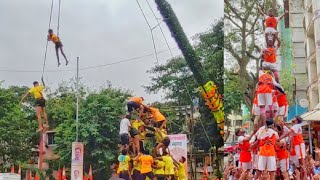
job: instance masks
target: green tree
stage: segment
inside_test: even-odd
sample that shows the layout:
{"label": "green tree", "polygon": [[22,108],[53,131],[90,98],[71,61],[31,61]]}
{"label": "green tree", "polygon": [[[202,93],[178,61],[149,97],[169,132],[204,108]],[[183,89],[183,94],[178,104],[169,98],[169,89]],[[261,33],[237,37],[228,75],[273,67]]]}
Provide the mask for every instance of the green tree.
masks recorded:
{"label": "green tree", "polygon": [[[95,178],[99,179],[103,179],[111,174],[109,166],[116,157],[117,153],[119,121],[119,115],[125,113],[125,101],[129,96],[128,92],[117,89],[108,88],[97,92],[87,92],[86,94],[82,91],[83,96],[80,99],[80,106],[79,119],[80,123],[79,130],[79,141],[84,143],[85,148],[84,153],[84,158],[85,166],[87,169],[91,163]],[[61,118],[55,122],[61,121],[55,128],[56,134],[56,153],[60,156],[60,160],[55,163],[55,167],[59,163],[65,164],[68,168],[71,163],[71,147],[76,138],[76,132],[75,111],[74,105],[75,99],[75,92],[67,90],[69,88],[59,88],[60,92],[55,92],[55,97],[50,100],[51,106],[53,110],[58,112],[61,114],[50,113],[51,116]],[[62,106],[67,108],[58,108]],[[86,88],[82,88],[83,91]]]}
{"label": "green tree", "polygon": [[0,88],[0,153],[0,170],[2,171],[6,169],[9,169],[11,165],[16,165],[25,163],[29,160],[32,155],[31,149],[37,144],[37,133],[36,135],[37,123],[32,106],[23,106],[19,105],[21,95],[27,91],[27,87],[10,87],[8,88]]}

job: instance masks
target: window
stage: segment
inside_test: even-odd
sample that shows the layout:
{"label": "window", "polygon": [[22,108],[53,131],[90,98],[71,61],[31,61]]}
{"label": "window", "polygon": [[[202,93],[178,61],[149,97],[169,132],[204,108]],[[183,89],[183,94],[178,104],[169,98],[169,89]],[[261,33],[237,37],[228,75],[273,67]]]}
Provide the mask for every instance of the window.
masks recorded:
{"label": "window", "polygon": [[47,132],[48,144],[49,145],[54,145],[55,144],[54,137],[55,132]]}

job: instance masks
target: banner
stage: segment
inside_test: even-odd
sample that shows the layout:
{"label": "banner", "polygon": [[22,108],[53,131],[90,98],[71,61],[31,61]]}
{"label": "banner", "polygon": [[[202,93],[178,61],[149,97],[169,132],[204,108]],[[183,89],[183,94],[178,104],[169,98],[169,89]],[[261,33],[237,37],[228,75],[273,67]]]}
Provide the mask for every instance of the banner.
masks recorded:
{"label": "banner", "polygon": [[72,151],[71,168],[71,180],[83,180],[83,161],[84,147],[83,143],[79,142],[73,142],[72,145]]}
{"label": "banner", "polygon": [[183,157],[186,158],[185,165],[186,177],[188,177],[188,173],[187,156],[187,135],[185,134],[175,134],[173,135],[168,135],[168,136],[170,139],[170,144],[168,148],[170,152],[170,153],[175,160],[178,161]]}

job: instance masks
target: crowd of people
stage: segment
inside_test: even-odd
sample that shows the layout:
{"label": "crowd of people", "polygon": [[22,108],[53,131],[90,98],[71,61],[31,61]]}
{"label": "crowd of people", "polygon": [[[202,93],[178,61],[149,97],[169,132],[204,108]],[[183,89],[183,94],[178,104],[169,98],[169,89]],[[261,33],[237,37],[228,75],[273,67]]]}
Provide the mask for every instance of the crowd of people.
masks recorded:
{"label": "crowd of people", "polygon": [[253,132],[249,135],[242,129],[236,130],[235,134],[238,138],[239,160],[236,162],[230,160],[224,171],[224,179],[240,179],[242,180],[251,179],[259,180],[264,179],[273,180],[277,178],[287,180],[292,179],[303,180],[319,178],[318,170],[319,162],[315,162],[304,142],[302,125],[303,119],[297,115],[292,121],[291,127],[284,120],[288,114],[288,103],[285,91],[280,84],[280,78],[277,66],[277,52],[281,43],[278,37],[277,26],[278,21],[284,16],[274,18],[273,9],[269,10],[269,15],[267,15],[259,8],[260,13],[264,16],[266,24],[265,38],[267,47],[262,49],[261,54],[261,61],[259,75],[255,93],[255,97],[253,103],[252,112],[254,125]]}
{"label": "crowd of people", "polygon": [[[179,180],[186,180],[185,165],[186,158],[182,157],[177,161],[171,156],[168,147],[170,143],[170,140],[167,135],[167,129],[166,127],[167,121],[164,115],[157,108],[143,104],[143,97],[132,97],[127,101],[128,114],[121,117],[120,128],[119,134],[121,143],[119,150],[118,165],[114,168],[118,177],[127,180],[131,179],[134,180],[146,180],[144,179],[159,180],[165,179],[172,180],[176,179]],[[155,141],[155,145],[151,150],[145,147],[146,139],[151,139]]]}

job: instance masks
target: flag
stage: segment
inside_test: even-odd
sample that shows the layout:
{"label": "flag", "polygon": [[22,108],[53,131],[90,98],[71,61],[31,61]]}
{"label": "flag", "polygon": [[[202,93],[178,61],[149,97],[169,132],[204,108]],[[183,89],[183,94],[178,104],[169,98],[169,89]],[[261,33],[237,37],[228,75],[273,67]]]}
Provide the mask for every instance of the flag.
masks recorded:
{"label": "flag", "polygon": [[62,176],[62,180],[66,180],[67,179],[66,174],[65,165],[63,168]]}
{"label": "flag", "polygon": [[84,174],[83,176],[83,180],[88,180],[87,175],[88,174]]}
{"label": "flag", "polygon": [[62,180],[62,178],[61,169],[59,167],[59,170],[57,172],[57,180]]}
{"label": "flag", "polygon": [[19,164],[18,174],[21,175],[21,165]]}
{"label": "flag", "polygon": [[14,170],[14,165],[12,165],[11,168],[11,173],[15,173]]}
{"label": "flag", "polygon": [[35,180],[40,180],[38,173],[36,173],[35,176]]}
{"label": "flag", "polygon": [[92,168],[90,164],[90,166],[88,178],[88,180],[93,180],[92,172]]}

